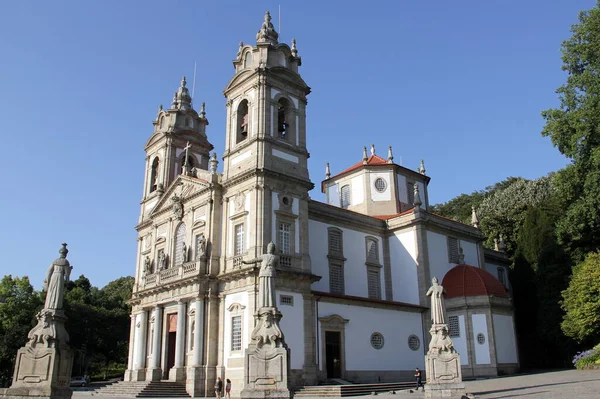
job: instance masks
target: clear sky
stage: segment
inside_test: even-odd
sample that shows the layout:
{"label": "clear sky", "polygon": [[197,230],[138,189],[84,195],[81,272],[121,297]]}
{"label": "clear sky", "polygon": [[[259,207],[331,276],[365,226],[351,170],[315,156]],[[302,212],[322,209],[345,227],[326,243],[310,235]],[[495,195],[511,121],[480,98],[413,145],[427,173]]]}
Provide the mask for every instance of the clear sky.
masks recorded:
{"label": "clear sky", "polygon": [[[135,272],[136,231],[144,174],[144,145],[152,131],[152,125],[159,103],[168,106],[183,74],[191,85],[195,61],[197,69],[194,104],[207,103],[208,136],[220,157],[224,147],[225,100],[222,92],[234,71],[232,65],[240,41],[253,44],[266,10],[271,10],[275,27],[279,27],[278,8],[281,4],[281,41],[288,43],[295,37],[302,61],[301,74],[313,91],[308,97],[307,132],[310,177],[318,188],[328,161],[334,174],[362,159],[362,147],[374,143],[378,154],[385,155],[387,146],[392,144],[396,162],[415,169],[423,158],[430,178],[430,203],[444,202],[460,194],[482,189],[509,176],[539,177],[562,167],[568,162],[540,133],[543,122],[539,111],[559,104],[554,90],[564,82],[559,50],[580,10],[594,7],[594,0],[418,1],[146,1],[19,1],[2,2],[3,21],[0,25],[0,96],[2,152],[0,159],[1,188],[0,275],[29,276],[38,289],[62,242],[68,242],[75,277],[84,274],[97,286]],[[317,188],[310,193],[315,200],[325,199]]]}

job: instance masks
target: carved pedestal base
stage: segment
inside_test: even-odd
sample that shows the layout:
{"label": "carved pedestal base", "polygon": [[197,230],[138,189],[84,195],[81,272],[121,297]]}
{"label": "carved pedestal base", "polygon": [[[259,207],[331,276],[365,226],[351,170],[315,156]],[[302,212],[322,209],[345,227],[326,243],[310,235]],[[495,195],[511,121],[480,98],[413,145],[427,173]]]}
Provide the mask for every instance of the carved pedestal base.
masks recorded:
{"label": "carved pedestal base", "polygon": [[65,318],[63,311],[44,309],[38,315],[38,324],[29,332],[27,345],[18,350],[14,373],[11,387],[4,391],[4,396],[11,398],[34,397],[39,398],[70,399],[73,391],[69,388],[73,361],[73,353],[67,344],[69,337],[64,327]]}
{"label": "carved pedestal base", "polygon": [[289,349],[284,341],[283,335],[278,325],[281,315],[276,308],[261,308],[255,316],[257,323],[251,337],[251,342],[245,353],[244,388],[241,392],[241,398],[283,398],[288,399],[292,396],[288,388],[289,366]]}
{"label": "carved pedestal base", "polygon": [[182,367],[174,367],[169,370],[169,381],[184,382],[185,382],[186,376],[186,371],[185,367],[181,366]]}
{"label": "carved pedestal base", "polygon": [[429,331],[432,337],[427,355],[425,355],[427,383],[425,386],[425,398],[460,397],[465,394],[465,385],[462,381],[461,363],[459,354],[454,349],[453,344],[448,335],[448,329],[446,324],[434,324]]}
{"label": "carved pedestal base", "polygon": [[210,396],[206,390],[206,366],[192,366],[187,369],[186,389],[189,394],[193,397],[203,397]]}
{"label": "carved pedestal base", "polygon": [[465,383],[449,383],[431,384],[427,383],[425,386],[424,398],[461,398],[465,393]]}
{"label": "carved pedestal base", "polygon": [[148,381],[159,381],[162,379],[162,375],[163,373],[161,368],[150,368],[146,369],[146,376],[145,380]]}

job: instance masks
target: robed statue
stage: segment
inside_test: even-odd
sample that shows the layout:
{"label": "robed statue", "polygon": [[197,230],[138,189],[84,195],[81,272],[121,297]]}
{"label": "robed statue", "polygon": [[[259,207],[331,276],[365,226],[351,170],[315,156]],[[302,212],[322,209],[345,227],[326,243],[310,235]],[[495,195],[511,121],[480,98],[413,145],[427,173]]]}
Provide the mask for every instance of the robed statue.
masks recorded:
{"label": "robed statue", "polygon": [[274,281],[276,274],[276,268],[279,263],[279,256],[275,254],[275,244],[272,242],[267,245],[267,253],[256,259],[249,261],[241,261],[245,264],[249,264],[261,262],[261,266],[259,274],[259,288],[257,309],[260,309],[264,307],[269,307],[276,308],[276,299]]}
{"label": "robed statue", "polygon": [[72,268],[66,258],[68,251],[66,247],[67,244],[63,243],[60,252],[59,250],[60,257],[48,268],[43,288],[47,292],[44,309],[52,309],[56,310],[63,309],[63,300],[65,288],[65,283],[69,281]]}
{"label": "robed statue", "polygon": [[446,292],[443,286],[439,285],[436,276],[432,280],[432,285],[429,289],[426,294],[427,296],[431,296],[431,319],[434,324],[445,324],[446,314],[443,296]]}

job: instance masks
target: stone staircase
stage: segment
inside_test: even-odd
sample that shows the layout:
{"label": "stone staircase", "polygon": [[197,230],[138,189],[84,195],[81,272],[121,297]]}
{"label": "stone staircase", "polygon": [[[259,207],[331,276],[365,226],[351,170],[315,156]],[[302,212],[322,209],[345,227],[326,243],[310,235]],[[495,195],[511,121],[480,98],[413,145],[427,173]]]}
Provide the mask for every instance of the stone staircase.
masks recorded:
{"label": "stone staircase", "polygon": [[297,389],[294,393],[294,397],[302,398],[317,397],[341,397],[354,396],[369,395],[374,392],[379,393],[385,393],[393,391],[398,391],[410,389],[415,387],[415,382],[395,382],[393,383],[356,384],[330,385],[306,386]]}
{"label": "stone staircase", "polygon": [[119,382],[97,389],[94,394],[96,395],[120,397],[155,398],[188,398],[190,397],[186,390],[184,383],[165,381],[143,382],[131,382],[119,381]]}

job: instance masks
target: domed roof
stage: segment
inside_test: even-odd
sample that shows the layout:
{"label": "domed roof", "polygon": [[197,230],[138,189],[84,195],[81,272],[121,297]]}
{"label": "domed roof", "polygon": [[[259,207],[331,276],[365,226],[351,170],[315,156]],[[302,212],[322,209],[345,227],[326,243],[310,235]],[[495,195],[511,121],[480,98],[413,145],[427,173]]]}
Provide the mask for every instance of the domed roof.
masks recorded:
{"label": "domed roof", "polygon": [[464,265],[458,265],[451,269],[444,277],[442,284],[447,293],[446,298],[489,295],[493,295],[499,297],[508,297],[505,287],[492,274],[481,268],[476,267],[462,264]]}

